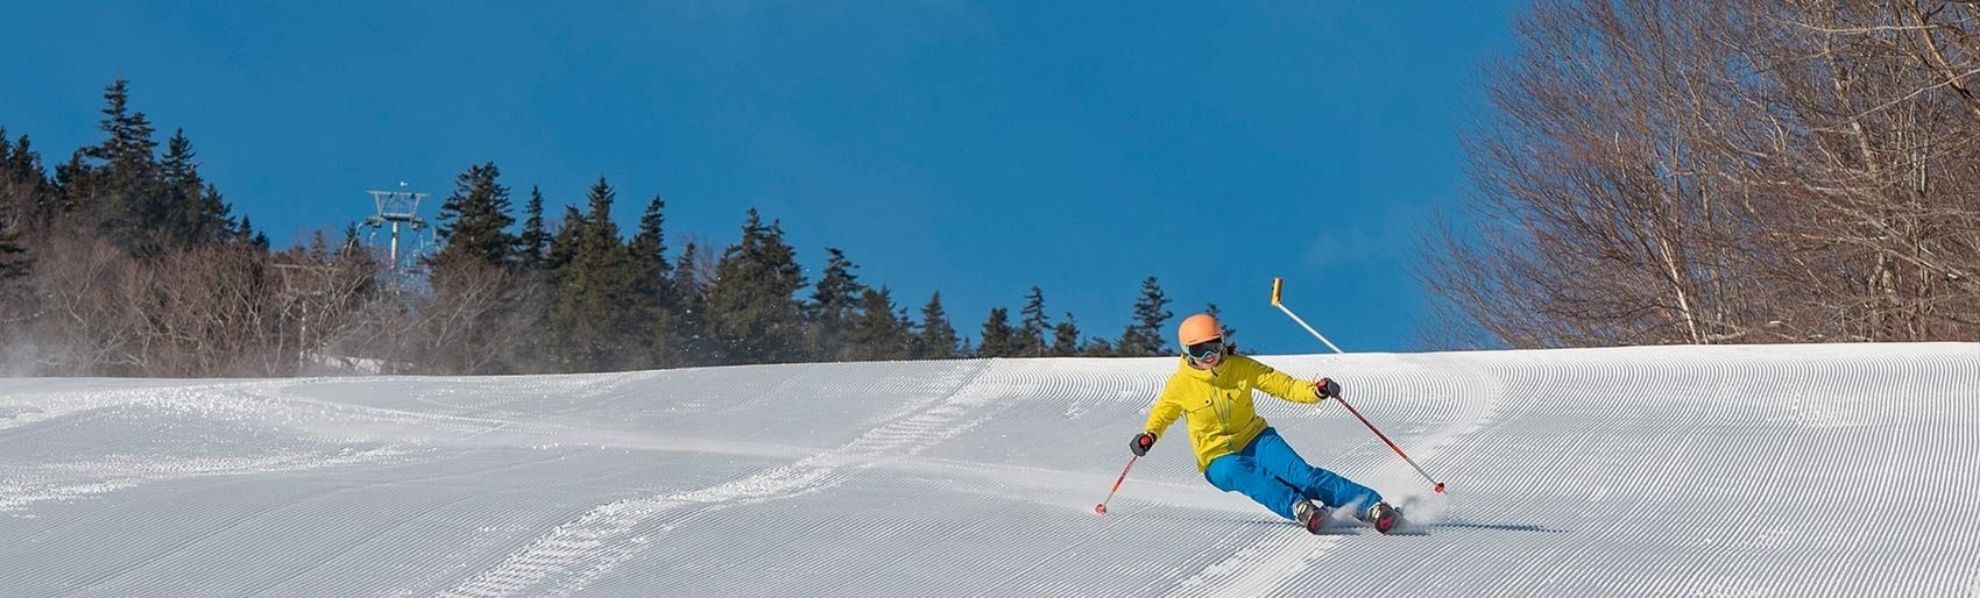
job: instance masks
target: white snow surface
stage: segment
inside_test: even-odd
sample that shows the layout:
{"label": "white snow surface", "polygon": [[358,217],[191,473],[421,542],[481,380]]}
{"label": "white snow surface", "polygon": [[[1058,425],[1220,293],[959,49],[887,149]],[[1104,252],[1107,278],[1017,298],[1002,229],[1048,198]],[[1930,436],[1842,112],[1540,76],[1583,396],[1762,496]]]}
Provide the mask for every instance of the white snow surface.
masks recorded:
{"label": "white snow surface", "polygon": [[1306,406],[1259,397],[1259,410],[1307,460],[1368,484],[1409,509],[1411,528],[1389,537],[1342,518],[1314,537],[1238,495],[1217,492],[1196,472],[1181,423],[1135,466],[1104,516],[1093,512],[1129,456],[1126,449],[1173,359],[1037,359],[759,366],[569,376],[332,378],[269,380],[0,379],[0,596],[995,596],[1980,595],[1980,344],[1946,343],[1705,347],[1261,357],[1289,374],[1336,377],[1355,406],[1450,488],[1442,497],[1336,403]]}

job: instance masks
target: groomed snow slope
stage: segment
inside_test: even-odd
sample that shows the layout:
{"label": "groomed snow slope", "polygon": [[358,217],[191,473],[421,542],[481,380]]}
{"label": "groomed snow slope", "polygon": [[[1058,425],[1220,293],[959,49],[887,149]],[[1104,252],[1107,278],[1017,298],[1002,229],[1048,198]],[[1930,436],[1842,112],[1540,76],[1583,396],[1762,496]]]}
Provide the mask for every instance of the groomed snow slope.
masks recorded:
{"label": "groomed snow slope", "polygon": [[1401,595],[1980,595],[1980,344],[1921,344],[1655,348],[1261,358],[1295,375],[1334,375],[1358,408],[1450,487],[1442,499],[1337,405],[1301,406],[1261,397],[1260,410],[1304,456],[1412,505],[1413,534],[1387,537],[1345,520],[1312,537],[1237,495],[1217,492],[1196,473],[1180,426],[1131,472],[1106,517],[1094,514],[1173,361],[1060,359],[741,367],[581,376],[168,381],[77,379],[0,380],[0,593],[7,596],[434,595],[446,596]]}

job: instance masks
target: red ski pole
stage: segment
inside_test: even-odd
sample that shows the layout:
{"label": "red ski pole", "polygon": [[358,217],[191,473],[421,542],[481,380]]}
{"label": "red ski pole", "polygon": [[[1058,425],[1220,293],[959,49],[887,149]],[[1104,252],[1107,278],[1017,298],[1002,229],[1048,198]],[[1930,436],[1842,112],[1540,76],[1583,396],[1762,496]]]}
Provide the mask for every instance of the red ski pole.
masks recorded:
{"label": "red ski pole", "polygon": [[1128,472],[1139,455],[1131,457],[1106,497],[1103,502],[1096,505],[1095,512],[1102,515],[1107,513],[1106,503],[1111,501],[1111,498],[1118,490]]}
{"label": "red ski pole", "polygon": [[[1445,484],[1438,481],[1416,463],[1399,447],[1342,398],[1338,396],[1334,399],[1342,404],[1346,409],[1423,477],[1433,484],[1435,493],[1445,493]],[[1310,333],[1338,354],[1346,354],[1341,349],[1328,340],[1288,308],[1282,304],[1281,299],[1283,286],[1282,279],[1274,277],[1271,304],[1279,309]]]}
{"label": "red ski pole", "polygon": [[1441,494],[1445,492],[1445,485],[1436,480],[1416,463],[1397,445],[1356,411],[1353,407],[1342,398],[1338,396],[1334,399],[1341,404],[1353,415],[1406,462],[1410,465],[1422,476],[1434,484],[1434,491]]}

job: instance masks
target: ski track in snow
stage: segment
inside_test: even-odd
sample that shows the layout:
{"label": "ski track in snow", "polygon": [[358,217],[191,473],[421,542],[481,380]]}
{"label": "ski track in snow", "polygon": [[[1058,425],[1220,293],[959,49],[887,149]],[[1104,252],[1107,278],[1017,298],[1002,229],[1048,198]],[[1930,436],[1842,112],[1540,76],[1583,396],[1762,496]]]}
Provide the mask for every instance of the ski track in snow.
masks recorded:
{"label": "ski track in snow", "polygon": [[1307,407],[1259,397],[1259,410],[1307,460],[1374,487],[1411,510],[1407,534],[1381,537],[1341,512],[1320,537],[1307,534],[1242,497],[1210,488],[1177,435],[1140,460],[1103,518],[1091,513],[1127,457],[1123,448],[1175,360],[1020,359],[923,363],[761,366],[565,376],[247,380],[0,380],[0,564],[0,595],[857,595],[1980,595],[1980,482],[1979,344],[1687,347],[1423,354],[1353,354],[1261,358],[1295,376],[1330,375],[1342,381],[1349,401],[1451,489],[1442,497],[1338,405]]}
{"label": "ski track in snow", "polygon": [[365,463],[377,463],[404,457],[406,452],[395,447],[361,450],[344,450],[319,454],[297,453],[252,457],[168,458],[128,455],[108,458],[37,466],[35,473],[0,478],[0,514],[21,515],[32,504],[47,501],[65,502],[126,489],[153,482],[212,475],[270,474]]}
{"label": "ski track in snow", "polygon": [[[929,401],[930,389],[908,395],[916,401],[886,419],[891,421],[838,448],[799,461],[711,487],[644,498],[617,501],[593,508],[575,521],[560,525],[522,550],[504,559],[501,564],[439,594],[447,597],[534,595],[568,595],[627,560],[658,535],[711,510],[802,495],[842,480],[841,468],[860,466],[885,457],[913,454],[917,449],[967,431],[972,408],[994,406],[984,397],[995,396],[994,386],[971,388],[970,382],[982,376],[992,365],[987,361],[975,371],[941,384],[948,388]],[[637,534],[642,525],[658,518],[665,522],[650,533]]]}

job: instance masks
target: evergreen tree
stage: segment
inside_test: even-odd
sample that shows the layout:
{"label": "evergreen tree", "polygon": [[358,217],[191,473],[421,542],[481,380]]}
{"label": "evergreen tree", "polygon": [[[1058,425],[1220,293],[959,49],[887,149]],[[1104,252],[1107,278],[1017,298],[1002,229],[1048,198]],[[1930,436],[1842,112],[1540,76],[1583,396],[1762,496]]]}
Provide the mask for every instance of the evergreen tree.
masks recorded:
{"label": "evergreen tree", "polygon": [[129,99],[128,80],[119,78],[106,88],[103,95],[105,106],[101,111],[104,116],[98,127],[110,136],[100,145],[82,149],[84,155],[109,162],[114,167],[127,167],[135,172],[126,173],[133,176],[148,174],[152,164],[156,143],[152,138],[154,132],[145,114],[141,112],[131,113],[128,106]]}
{"label": "evergreen tree", "polygon": [[1008,320],[1008,311],[1004,308],[999,307],[991,309],[982,328],[977,356],[986,358],[1019,356],[1023,346],[1018,331],[1011,326]]}
{"label": "evergreen tree", "polygon": [[1022,319],[1019,334],[1020,354],[1026,356],[1044,356],[1050,348],[1046,339],[1046,332],[1052,328],[1045,313],[1044,299],[1040,288],[1033,285],[1026,297],[1026,304],[1021,310]]}
{"label": "evergreen tree", "polygon": [[167,245],[172,248],[182,248],[205,243],[225,241],[231,234],[234,227],[230,206],[223,200],[216,187],[204,181],[198,171],[197,154],[181,128],[168,140],[166,152],[160,163],[164,201],[156,206],[163,212],[152,226],[161,227]]}
{"label": "evergreen tree", "polygon": [[848,345],[847,358],[856,361],[895,360],[906,359],[909,355],[912,337],[908,323],[903,320],[904,316],[897,314],[889,290],[883,287],[877,290],[871,289],[862,290],[858,303],[859,312],[848,331]]}
{"label": "evergreen tree", "polygon": [[533,276],[516,276],[515,237],[505,230],[513,223],[507,188],[499,183],[499,169],[492,163],[472,165],[456,177],[453,193],[443,202],[435,234],[447,243],[426,262],[433,294],[428,306],[454,314],[427,332],[436,345],[426,359],[433,371],[481,374],[510,372],[522,366],[520,352],[495,350],[503,346],[534,345],[537,339],[519,338],[513,324],[517,320],[537,322],[544,307],[527,299],[538,280]]}
{"label": "evergreen tree", "polygon": [[663,198],[656,196],[649,203],[642,214],[638,231],[629,246],[632,258],[638,266],[638,272],[643,283],[649,283],[652,287],[649,292],[656,298],[669,294],[672,286],[670,281],[671,267],[665,255],[666,249],[663,230],[664,218],[663,214],[664,202]]}
{"label": "evergreen tree", "polygon": [[50,223],[59,202],[53,182],[49,180],[44,170],[40,156],[33,150],[30,139],[25,135],[20,137],[17,144],[8,142],[4,127],[0,127],[0,223],[10,223],[24,227],[45,226]]}
{"label": "evergreen tree", "polygon": [[338,253],[339,257],[348,257],[362,254],[359,250],[360,238],[357,223],[346,224],[343,240]]}
{"label": "evergreen tree", "polygon": [[629,308],[637,313],[635,322],[639,333],[645,340],[646,366],[663,367],[673,363],[672,357],[677,351],[670,334],[675,310],[670,263],[666,260],[663,227],[664,200],[657,196],[650,201],[642,215],[638,231],[628,247],[635,274],[634,290],[639,302]]}
{"label": "evergreen tree", "polygon": [[637,315],[624,307],[637,302],[635,286],[636,269],[609,213],[616,194],[601,176],[588,195],[588,214],[564,225],[558,236],[568,239],[568,261],[554,274],[556,299],[550,315],[551,334],[565,368],[571,371],[595,371],[620,369],[643,361],[636,348],[640,339]]}
{"label": "evergreen tree", "polygon": [[585,216],[577,207],[567,205],[559,227],[549,241],[547,250],[545,268],[554,274],[564,271],[572,262],[581,244],[581,237],[586,229]]}
{"label": "evergreen tree", "polygon": [[160,162],[160,172],[165,193],[169,196],[169,203],[180,207],[171,214],[174,221],[153,223],[163,228],[164,236],[170,237],[174,246],[190,245],[198,236],[203,223],[200,221],[204,211],[202,204],[204,185],[197,171],[196,154],[181,128],[167,141],[165,154]]}
{"label": "evergreen tree", "polygon": [[1114,349],[1120,356],[1159,356],[1168,354],[1164,324],[1173,314],[1165,309],[1170,302],[1160,287],[1156,278],[1151,276],[1141,283],[1141,296],[1135,304],[1133,317]]}
{"label": "evergreen tree", "polygon": [[685,245],[673,271],[674,294],[678,311],[671,334],[675,340],[675,352],[668,362],[678,366],[693,366],[717,363],[715,356],[709,355],[712,348],[709,337],[704,288],[701,283],[698,262],[701,257],[700,250],[695,243],[690,242]]}
{"label": "evergreen tree", "polygon": [[166,200],[154,153],[157,145],[153,137],[154,131],[145,114],[130,112],[127,80],[117,79],[104,92],[105,105],[99,127],[108,136],[101,144],[79,149],[63,177],[68,184],[69,202],[109,238],[136,255],[158,255],[164,248],[164,241],[158,233],[157,224],[166,221]]}
{"label": "evergreen tree", "polygon": [[1066,312],[1064,320],[1053,328],[1054,334],[1054,340],[1049,352],[1050,356],[1061,357],[1072,356],[1078,354],[1080,350],[1079,344],[1080,332],[1072,313]]}
{"label": "evergreen tree", "polygon": [[1091,337],[1079,351],[1077,356],[1086,357],[1113,357],[1117,355],[1112,344],[1108,339],[1097,337]]}
{"label": "evergreen tree", "polygon": [[0,221],[0,285],[8,279],[22,277],[27,275],[30,269],[30,261],[27,249],[18,242],[18,233],[9,229],[4,221]]}
{"label": "evergreen tree", "polygon": [[916,357],[923,359],[951,359],[965,354],[964,349],[958,346],[958,339],[942,305],[939,291],[936,291],[921,311],[922,318],[916,345]]}
{"label": "evergreen tree", "polygon": [[35,200],[33,188],[25,188],[16,181],[17,176],[14,170],[15,159],[13,145],[4,127],[0,125],[0,226],[24,220],[31,209],[31,202]]}
{"label": "evergreen tree", "polygon": [[79,150],[71,154],[68,161],[56,167],[54,179],[58,194],[51,211],[51,223],[57,217],[69,218],[87,224],[94,224],[93,215],[90,211],[103,184],[104,174],[86,161],[84,152]]}
{"label": "evergreen tree", "polygon": [[215,185],[209,182],[204,185],[197,202],[193,202],[200,215],[195,218],[196,224],[191,231],[194,243],[223,242],[233,235],[237,226],[236,221],[231,214],[231,205],[225,201]]}
{"label": "evergreen tree", "polygon": [[801,358],[803,349],[802,308],[794,294],[806,284],[793,250],[784,241],[780,224],[763,225],[757,212],[752,208],[748,213],[739,243],[726,249],[717,265],[713,283],[707,292],[707,314],[713,335],[728,363],[774,363],[794,361]]}
{"label": "evergreen tree", "polygon": [[828,259],[824,272],[816,283],[806,310],[813,331],[812,338],[814,355],[828,361],[844,358],[849,347],[844,345],[847,332],[852,328],[855,313],[866,289],[852,272],[856,268],[838,247],[827,247]]}
{"label": "evergreen tree", "polygon": [[309,243],[302,247],[301,255],[306,258],[309,263],[321,264],[329,261],[331,253],[330,245],[326,235],[323,230],[319,229],[311,232]]}
{"label": "evergreen tree", "polygon": [[445,244],[432,258],[433,263],[442,267],[452,261],[461,260],[487,266],[506,266],[509,262],[517,240],[505,230],[515,222],[510,213],[509,190],[498,182],[499,170],[493,162],[471,166],[456,178],[454,191],[442,204],[435,230],[436,234]]}
{"label": "evergreen tree", "polygon": [[699,256],[699,249],[696,243],[689,242],[684,248],[675,265],[673,281],[676,296],[682,298],[684,305],[689,299],[700,300],[703,296],[697,263]]}
{"label": "evergreen tree", "polygon": [[243,216],[240,222],[240,228],[233,237],[232,242],[239,245],[266,251],[270,245],[269,238],[264,234],[253,229],[249,217]]}
{"label": "evergreen tree", "polygon": [[550,239],[545,229],[543,215],[543,198],[539,188],[532,186],[525,210],[525,219],[521,233],[518,237],[518,246],[515,252],[523,268],[527,270],[543,270]]}

